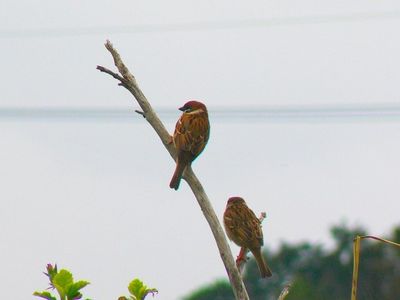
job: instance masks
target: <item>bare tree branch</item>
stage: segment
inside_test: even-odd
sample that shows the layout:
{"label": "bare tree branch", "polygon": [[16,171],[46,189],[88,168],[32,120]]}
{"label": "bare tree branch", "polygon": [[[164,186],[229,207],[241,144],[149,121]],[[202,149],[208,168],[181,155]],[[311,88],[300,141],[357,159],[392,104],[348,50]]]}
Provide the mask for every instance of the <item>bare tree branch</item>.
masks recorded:
{"label": "bare tree branch", "polygon": [[289,285],[288,283],[283,289],[281,292],[280,296],[279,296],[278,300],[284,300],[289,293],[289,291],[291,287],[290,283]]}
{"label": "bare tree branch", "polygon": [[[227,272],[236,299],[241,300],[248,300],[249,298],[240,274],[237,268],[233,257],[222,228],[211,204],[200,182],[194,173],[191,167],[188,167],[184,173],[183,178],[189,185],[193,192],[204,215],[210,227],[216,241],[219,251]],[[120,81],[120,85],[124,87],[133,95],[143,111],[138,113],[143,115],[157,133],[164,145],[174,160],[176,159],[176,151],[172,141],[171,137],[137,84],[135,77],[130,73],[128,69],[122,61],[120,56],[111,43],[107,40],[105,46],[114,59],[114,63],[120,74],[115,73],[101,66],[97,66],[97,69],[110,75]]]}

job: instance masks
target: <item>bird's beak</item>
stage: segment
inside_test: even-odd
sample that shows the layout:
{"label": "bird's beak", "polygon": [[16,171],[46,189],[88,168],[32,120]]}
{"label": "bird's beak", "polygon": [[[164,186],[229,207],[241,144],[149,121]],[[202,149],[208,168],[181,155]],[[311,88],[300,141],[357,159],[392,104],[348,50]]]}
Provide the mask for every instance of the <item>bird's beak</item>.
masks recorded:
{"label": "bird's beak", "polygon": [[185,111],[187,109],[184,107],[180,107],[179,110],[181,111]]}

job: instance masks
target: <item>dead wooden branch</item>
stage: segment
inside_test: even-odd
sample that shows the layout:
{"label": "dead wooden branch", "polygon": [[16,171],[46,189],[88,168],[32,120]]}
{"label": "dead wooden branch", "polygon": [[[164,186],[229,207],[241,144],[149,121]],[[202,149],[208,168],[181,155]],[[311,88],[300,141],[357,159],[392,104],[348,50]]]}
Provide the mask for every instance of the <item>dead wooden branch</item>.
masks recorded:
{"label": "dead wooden branch", "polygon": [[[200,182],[190,166],[184,173],[183,178],[189,185],[192,190],[203,213],[210,227],[216,241],[219,251],[227,272],[236,299],[244,300],[248,300],[249,298],[240,274],[237,268],[230,249],[219,221],[209,200]],[[119,74],[113,72],[108,69],[97,65],[97,69],[110,75],[114,78],[120,81],[120,85],[126,88],[135,98],[143,112],[137,112],[144,116],[156,132],[174,160],[176,157],[176,151],[174,146],[171,142],[171,137],[142,92],[139,87],[134,76],[130,72],[121,59],[120,55],[109,41],[104,45],[114,58],[114,63],[118,70]]]}

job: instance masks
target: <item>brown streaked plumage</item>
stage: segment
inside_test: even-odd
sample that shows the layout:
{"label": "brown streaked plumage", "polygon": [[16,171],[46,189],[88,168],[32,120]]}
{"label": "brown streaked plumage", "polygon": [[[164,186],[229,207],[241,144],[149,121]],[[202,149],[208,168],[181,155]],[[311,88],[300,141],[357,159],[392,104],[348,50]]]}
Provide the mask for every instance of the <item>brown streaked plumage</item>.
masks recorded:
{"label": "brown streaked plumage", "polygon": [[177,151],[176,168],[170,183],[170,188],[177,190],[179,187],[182,175],[186,167],[191,164],[204,149],[209,138],[210,128],[207,109],[203,103],[196,101],[190,101],[180,108],[178,109],[184,112],[178,121],[177,121],[173,138],[173,142]]}
{"label": "brown streaked plumage", "polygon": [[272,273],[264,259],[261,252],[261,246],[263,246],[263,234],[260,222],[252,210],[248,207],[243,198],[237,197],[229,198],[223,218],[225,229],[228,237],[236,244],[242,248],[240,253],[245,253],[246,249],[250,250],[256,260],[262,278],[269,277],[273,274]]}

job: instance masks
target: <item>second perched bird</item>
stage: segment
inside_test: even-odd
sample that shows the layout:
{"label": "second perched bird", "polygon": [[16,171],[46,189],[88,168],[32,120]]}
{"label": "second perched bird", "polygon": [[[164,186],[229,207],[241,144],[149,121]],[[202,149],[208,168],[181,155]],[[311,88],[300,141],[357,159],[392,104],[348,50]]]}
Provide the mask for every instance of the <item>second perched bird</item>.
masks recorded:
{"label": "second perched bird", "polygon": [[203,103],[196,101],[189,101],[182,106],[182,107],[178,109],[184,112],[176,124],[175,131],[173,137],[173,142],[177,151],[176,168],[170,183],[170,188],[178,190],[182,175],[185,169],[204,149],[209,138],[210,128],[207,109]]}
{"label": "second perched bird", "polygon": [[264,260],[261,251],[261,247],[263,244],[263,234],[259,220],[251,209],[246,204],[243,198],[236,197],[229,198],[223,218],[225,229],[228,237],[243,250],[247,249],[251,251],[255,258],[262,277],[269,277],[273,274]]}

